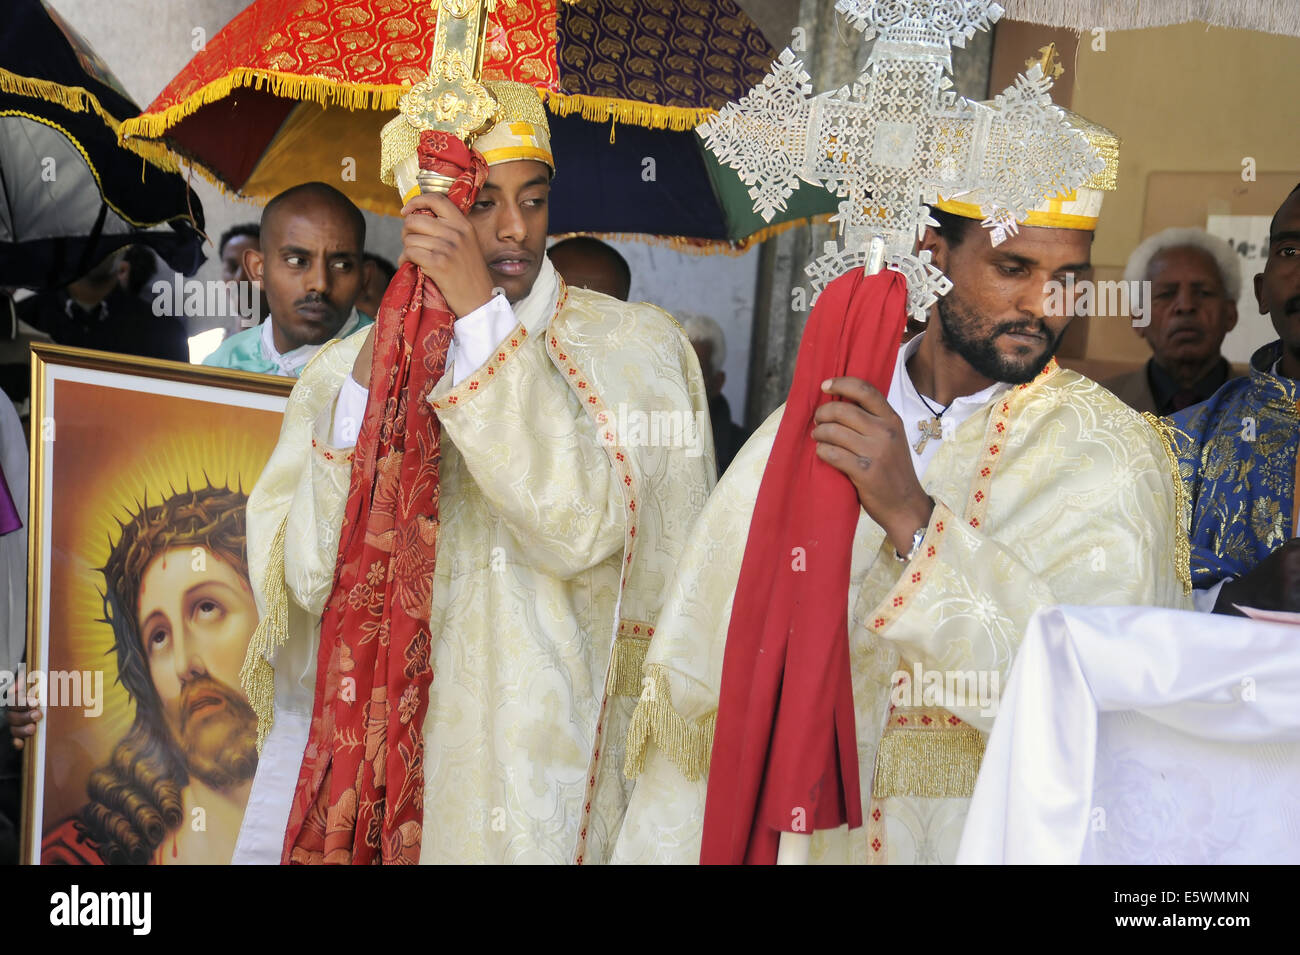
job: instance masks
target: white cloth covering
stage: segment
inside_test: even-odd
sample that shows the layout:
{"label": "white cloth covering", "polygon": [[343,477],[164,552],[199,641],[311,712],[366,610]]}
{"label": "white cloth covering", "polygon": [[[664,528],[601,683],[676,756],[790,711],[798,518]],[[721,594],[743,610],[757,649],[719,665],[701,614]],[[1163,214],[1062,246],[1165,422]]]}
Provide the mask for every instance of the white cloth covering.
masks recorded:
{"label": "white cloth covering", "polygon": [[1153,608],[1052,607],[1033,617],[1001,699],[998,716],[987,746],[957,859],[958,863],[1149,864],[1296,863],[1300,857],[1300,628],[1256,621]]}

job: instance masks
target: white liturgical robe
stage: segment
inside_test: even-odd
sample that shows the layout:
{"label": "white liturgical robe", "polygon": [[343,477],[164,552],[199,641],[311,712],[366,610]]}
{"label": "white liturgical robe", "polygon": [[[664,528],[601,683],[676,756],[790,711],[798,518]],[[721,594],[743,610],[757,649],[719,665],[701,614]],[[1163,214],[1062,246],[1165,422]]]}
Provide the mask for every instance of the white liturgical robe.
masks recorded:
{"label": "white liturgical robe", "polygon": [[[430,621],[434,675],[425,726],[422,862],[596,862],[605,859],[621,821],[630,785],[622,776],[623,740],[640,684],[641,666],[672,569],[711,487],[714,467],[704,385],[694,351],[675,321],[658,309],[566,287],[546,259],[534,289],[512,309],[501,300],[491,306],[511,318],[507,333],[476,368],[473,345],[461,340],[450,369],[427,397],[441,422],[440,521]],[[269,608],[287,607],[282,642],[254,640],[246,667],[274,682],[274,707],[236,853],[236,862],[277,862],[311,719],[321,612],[330,593],[351,464],[336,405],[365,337],[360,334],[326,346],[305,370],[290,400],[279,444],[249,501],[248,514],[250,573],[265,627]],[[628,417],[657,424],[650,432],[626,426]]]}
{"label": "white liturgical robe", "polygon": [[[904,565],[879,525],[861,512],[854,539],[847,613],[864,827],[813,832],[811,860],[835,863],[953,862],[998,698],[1029,620],[1037,609],[1062,602],[1190,607],[1186,541],[1171,449],[1158,430],[1098,385],[1053,363],[1029,384],[992,389],[950,412],[956,420],[919,468],[921,483],[936,505],[919,554]],[[629,770],[638,780],[615,851],[614,862],[698,862],[714,722],[731,611],[757,493],[780,420],[778,409],[742,449],[704,510],[683,554],[646,661],[647,689],[638,704],[628,739]],[[914,441],[916,412],[897,376],[888,398]],[[927,673],[963,682],[964,692],[931,695],[917,675]]]}

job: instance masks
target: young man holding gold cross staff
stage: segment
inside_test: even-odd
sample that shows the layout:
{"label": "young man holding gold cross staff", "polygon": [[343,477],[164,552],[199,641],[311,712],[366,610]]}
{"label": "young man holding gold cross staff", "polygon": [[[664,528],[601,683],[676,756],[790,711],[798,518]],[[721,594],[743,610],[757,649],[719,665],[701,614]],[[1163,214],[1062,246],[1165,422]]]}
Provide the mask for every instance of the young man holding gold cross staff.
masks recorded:
{"label": "young man holding gold cross staff", "polygon": [[[487,9],[473,0],[442,0],[432,76],[414,88],[384,132],[383,169],[405,199],[402,266],[386,294],[373,333],[329,344],[304,371],[290,401],[279,445],[251,497],[248,510],[250,573],[262,615],[243,673],[264,742],[235,861],[305,863],[558,863],[603,861],[613,843],[630,786],[622,776],[622,745],[666,580],[713,482],[706,392],[695,354],[681,330],[663,311],[566,286],[545,255],[548,191],[555,168],[545,114],[535,90],[517,83],[479,84],[466,64],[480,64]],[[651,447],[626,443],[615,417],[626,409],[680,423],[677,439]]]}

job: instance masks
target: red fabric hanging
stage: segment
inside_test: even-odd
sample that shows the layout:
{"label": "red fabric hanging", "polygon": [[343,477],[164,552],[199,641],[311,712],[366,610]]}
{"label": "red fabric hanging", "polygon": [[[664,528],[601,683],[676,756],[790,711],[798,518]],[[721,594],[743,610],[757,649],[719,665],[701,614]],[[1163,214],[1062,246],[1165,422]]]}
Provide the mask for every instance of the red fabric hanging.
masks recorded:
{"label": "red fabric hanging", "polygon": [[869,277],[858,268],[833,281],[819,296],[804,333],[787,404],[759,490],[740,574],[726,644],[705,811],[701,862],[708,864],[775,864],[780,832],[861,826],[862,817],[847,628],[848,591],[852,543],[860,509],[856,490],[847,477],[816,457],[812,432],[816,407],[833,399],[820,390],[825,379],[843,376],[859,377],[887,396],[906,319],[906,282],[898,272],[884,271]]}
{"label": "red fabric hanging", "polygon": [[[285,838],[282,863],[413,864],[419,861],[423,810],[423,725],[431,683],[429,615],[439,521],[440,424],[426,396],[443,374],[455,318],[435,284],[409,262],[403,264],[385,293],[379,310],[366,413],[357,441],[332,592],[322,618],[313,716]],[[424,131],[419,146],[420,168],[456,178],[448,196],[465,213],[488,176],[483,158],[450,135]]]}

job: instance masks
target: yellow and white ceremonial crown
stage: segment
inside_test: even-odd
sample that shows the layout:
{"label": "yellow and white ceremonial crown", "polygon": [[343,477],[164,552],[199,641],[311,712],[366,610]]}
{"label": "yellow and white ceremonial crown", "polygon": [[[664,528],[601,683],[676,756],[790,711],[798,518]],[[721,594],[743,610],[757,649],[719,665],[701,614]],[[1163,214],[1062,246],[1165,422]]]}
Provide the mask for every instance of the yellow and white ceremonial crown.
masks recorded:
{"label": "yellow and white ceremonial crown", "polygon": [[[1018,224],[1028,226],[1094,231],[1098,223],[1104,194],[1117,188],[1120,141],[1116,134],[1069,110],[1063,110],[1069,127],[1081,131],[1104,162],[1104,168],[1079,187],[1065,194],[1044,197]],[[988,204],[981,191],[975,190],[950,199],[941,197],[933,207],[960,217],[982,220],[986,217],[980,208]]]}
{"label": "yellow and white ceremonial crown", "polygon": [[555,162],[551,147],[549,124],[540,96],[534,88],[520,83],[508,81],[487,81],[483,84],[497,100],[498,110],[493,120],[493,125],[479,136],[474,144],[489,166],[520,160],[536,160],[545,164],[555,173]]}
{"label": "yellow and white ceremonial crown", "polygon": [[[485,81],[482,85],[490,94],[496,105],[489,125],[476,136],[467,137],[490,166],[521,160],[534,160],[542,162],[555,172],[548,119],[539,94],[532,86],[511,81]],[[420,193],[417,146],[420,133],[400,114],[385,126],[381,139],[381,181],[398,188],[404,203]]]}

